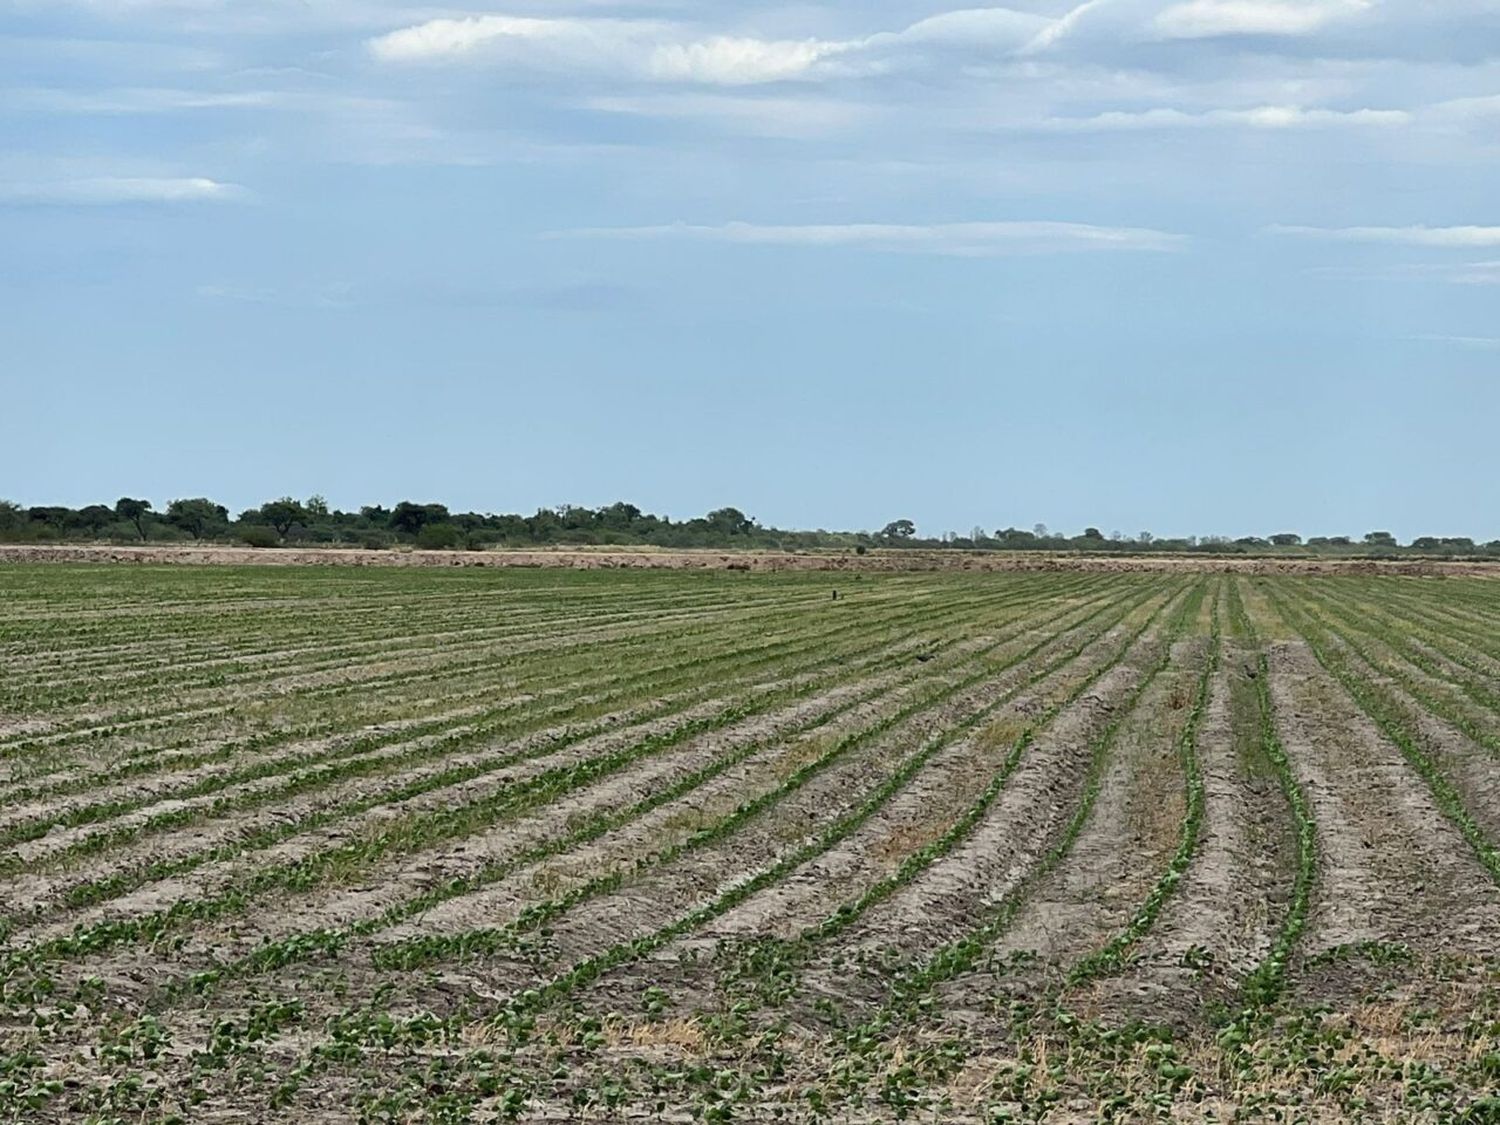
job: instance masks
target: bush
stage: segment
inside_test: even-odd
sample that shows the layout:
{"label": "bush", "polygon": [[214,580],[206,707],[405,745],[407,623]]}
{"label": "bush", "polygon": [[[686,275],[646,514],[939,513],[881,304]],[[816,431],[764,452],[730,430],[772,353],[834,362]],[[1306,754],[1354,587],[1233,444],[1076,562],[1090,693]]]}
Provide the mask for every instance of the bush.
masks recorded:
{"label": "bush", "polygon": [[241,541],[252,548],[274,548],[280,546],[280,538],[274,529],[268,526],[260,525],[251,525],[239,529],[238,534]]}
{"label": "bush", "polygon": [[462,538],[459,528],[450,523],[435,523],[422,526],[416,537],[416,547],[425,550],[451,550],[458,547]]}

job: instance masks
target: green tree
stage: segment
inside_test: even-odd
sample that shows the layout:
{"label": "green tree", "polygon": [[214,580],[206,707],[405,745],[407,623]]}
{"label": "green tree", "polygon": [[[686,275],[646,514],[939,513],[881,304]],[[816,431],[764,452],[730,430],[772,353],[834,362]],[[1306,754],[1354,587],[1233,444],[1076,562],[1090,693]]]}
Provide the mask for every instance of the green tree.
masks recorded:
{"label": "green tree", "polygon": [[121,519],[129,522],[135,527],[142,541],[147,540],[147,533],[145,529],[145,521],[152,508],[151,501],[122,497],[117,502],[114,509],[116,516]]}
{"label": "green tree", "polygon": [[1393,548],[1399,546],[1395,535],[1387,531],[1374,531],[1366,534],[1363,538],[1366,545]]}
{"label": "green tree", "polygon": [[307,511],[301,503],[288,496],[262,504],[258,513],[263,522],[274,528],[281,539],[285,539],[294,525],[307,521]]}
{"label": "green tree", "polygon": [[1302,542],[1302,538],[1299,534],[1291,533],[1279,533],[1270,536],[1270,542],[1274,545],[1280,547],[1299,546]]}
{"label": "green tree", "polygon": [[70,522],[72,526],[94,536],[98,536],[115,520],[115,513],[107,506],[99,504],[85,506],[72,515]]}
{"label": "green tree", "polygon": [[416,535],[416,544],[418,548],[426,550],[449,550],[456,549],[462,540],[460,528],[451,523],[426,523]]}
{"label": "green tree", "polygon": [[228,514],[225,508],[205,498],[176,499],[169,503],[166,516],[168,522],[198,540],[209,534],[220,534],[227,530]]}
{"label": "green tree", "polygon": [[890,541],[913,539],[916,533],[916,527],[912,520],[906,519],[898,519],[887,524],[880,533],[881,538]]}
{"label": "green tree", "polygon": [[390,529],[406,534],[417,535],[427,524],[446,523],[450,521],[449,509],[443,504],[418,504],[408,501],[402,501],[395,506],[389,518]]}
{"label": "green tree", "polygon": [[26,515],[28,520],[33,523],[49,526],[59,532],[63,531],[72,513],[70,508],[56,506],[38,506],[27,509]]}
{"label": "green tree", "polygon": [[735,507],[726,507],[708,513],[706,521],[712,531],[729,536],[749,535],[754,529],[754,520]]}
{"label": "green tree", "polygon": [[1104,535],[1098,528],[1090,527],[1084,530],[1082,538],[1093,541],[1104,541]]}

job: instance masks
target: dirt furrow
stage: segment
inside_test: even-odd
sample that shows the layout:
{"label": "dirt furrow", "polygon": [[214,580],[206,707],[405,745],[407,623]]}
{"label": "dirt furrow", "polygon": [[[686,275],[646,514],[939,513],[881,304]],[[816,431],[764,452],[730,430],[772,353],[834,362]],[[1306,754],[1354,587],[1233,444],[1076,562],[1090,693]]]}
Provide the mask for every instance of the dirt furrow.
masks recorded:
{"label": "dirt furrow", "polygon": [[1281,740],[1316,816],[1319,846],[1318,878],[1302,952],[1312,955],[1340,946],[1379,941],[1419,943],[1429,948],[1484,952],[1500,943],[1500,892],[1395,748],[1323,670],[1304,641],[1277,642],[1269,647],[1270,687]]}

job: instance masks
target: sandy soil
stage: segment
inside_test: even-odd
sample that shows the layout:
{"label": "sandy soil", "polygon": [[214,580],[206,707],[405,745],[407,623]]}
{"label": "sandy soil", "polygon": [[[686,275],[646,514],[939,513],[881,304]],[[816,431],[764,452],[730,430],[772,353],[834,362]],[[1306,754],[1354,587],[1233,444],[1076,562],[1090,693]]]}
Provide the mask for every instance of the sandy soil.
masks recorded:
{"label": "sandy soil", "polygon": [[380,551],[337,548],[293,548],[269,550],[233,547],[0,545],[0,563],[43,563],[423,567],[550,568],[589,570],[628,569],[872,572],[926,571],[1033,572],[1217,572],[1250,575],[1332,575],[1336,574],[1455,575],[1500,576],[1500,563],[1433,560],[1365,560],[1163,555],[1122,557],[1036,552],[993,552],[877,550],[861,556],[854,553],[736,552],[713,550],[639,550],[613,549],[500,550],[460,552],[402,550]]}

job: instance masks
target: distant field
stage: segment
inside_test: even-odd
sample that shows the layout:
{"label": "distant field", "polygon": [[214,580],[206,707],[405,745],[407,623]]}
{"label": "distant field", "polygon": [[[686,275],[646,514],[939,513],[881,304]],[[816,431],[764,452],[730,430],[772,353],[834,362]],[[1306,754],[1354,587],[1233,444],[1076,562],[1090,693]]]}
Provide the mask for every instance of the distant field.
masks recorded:
{"label": "distant field", "polygon": [[931,1120],[1500,1121],[1500,582],[1484,577],[1303,577],[1180,572],[905,574],[6,564],[0,580],[0,1121]]}

